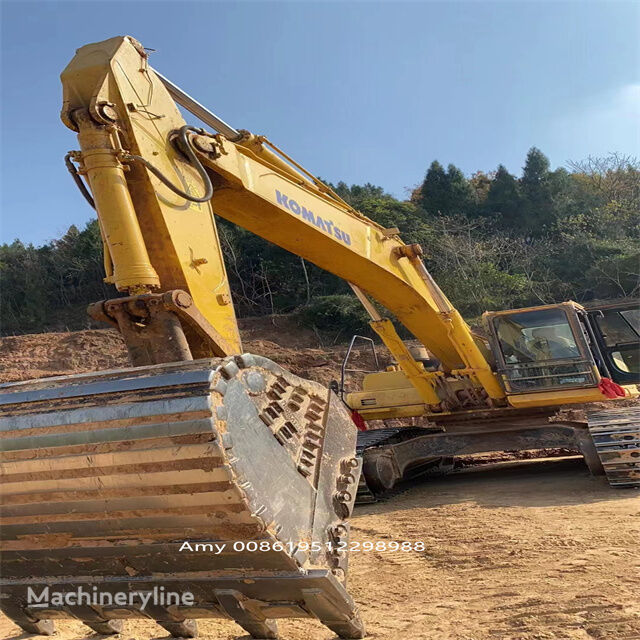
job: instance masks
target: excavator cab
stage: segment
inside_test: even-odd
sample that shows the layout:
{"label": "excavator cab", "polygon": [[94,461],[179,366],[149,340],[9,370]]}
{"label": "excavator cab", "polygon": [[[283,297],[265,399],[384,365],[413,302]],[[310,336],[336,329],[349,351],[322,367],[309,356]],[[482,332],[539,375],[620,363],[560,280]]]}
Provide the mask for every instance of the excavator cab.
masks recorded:
{"label": "excavator cab", "polygon": [[640,384],[640,305],[638,301],[632,302],[625,301],[589,308],[587,312],[588,319],[600,360],[599,365],[612,380],[619,384]]}
{"label": "excavator cab", "polygon": [[590,344],[592,340],[584,324],[584,310],[576,304],[570,302],[560,304],[497,312],[487,312],[484,316],[496,362],[497,370],[508,393],[516,393],[559,390],[598,386],[600,376]]}

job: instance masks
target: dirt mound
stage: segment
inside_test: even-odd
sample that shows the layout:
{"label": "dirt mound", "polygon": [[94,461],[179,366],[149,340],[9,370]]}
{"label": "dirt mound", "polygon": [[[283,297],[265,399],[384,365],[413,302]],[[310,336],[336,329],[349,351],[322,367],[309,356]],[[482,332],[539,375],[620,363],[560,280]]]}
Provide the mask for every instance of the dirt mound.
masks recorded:
{"label": "dirt mound", "polygon": [[[9,382],[53,376],[112,369],[128,366],[126,347],[120,334],[116,330],[106,329],[61,333],[31,334],[0,338],[0,382]],[[280,318],[273,319],[244,319],[241,325],[244,351],[268,357],[297,375],[319,382],[326,386],[334,379],[339,379],[342,360],[346,349],[344,345],[325,347],[308,347],[319,342],[312,332],[295,329],[292,323]],[[374,365],[368,350],[355,350],[352,363],[354,368],[369,369]]]}
{"label": "dirt mound", "polygon": [[87,330],[78,332],[33,334],[0,338],[0,382],[7,382],[52,376],[112,369],[127,366],[127,352],[120,334],[114,330]]}

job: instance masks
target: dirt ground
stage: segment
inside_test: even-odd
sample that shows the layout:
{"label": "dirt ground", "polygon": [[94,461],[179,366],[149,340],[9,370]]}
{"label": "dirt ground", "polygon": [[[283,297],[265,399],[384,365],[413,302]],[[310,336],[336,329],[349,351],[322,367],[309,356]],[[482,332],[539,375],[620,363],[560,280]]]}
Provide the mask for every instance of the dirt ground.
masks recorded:
{"label": "dirt ground", "polygon": [[[102,330],[91,329],[74,332],[31,334],[0,338],[0,382],[10,382],[29,379],[118,368],[128,366],[126,349],[121,336],[116,330]],[[320,340],[312,331],[293,326],[290,319],[281,315],[270,319],[245,318],[239,321],[241,329],[244,352],[258,354],[272,359],[299,376],[314,380],[327,386],[331,380],[340,377],[340,368],[347,346],[322,344]],[[357,349],[352,362],[354,368],[370,368],[372,359],[368,350]],[[379,349],[381,363],[386,363],[387,354],[384,349]]]}
{"label": "dirt ground", "polygon": [[[356,508],[352,522],[354,541],[424,541],[425,551],[358,551],[351,553],[350,590],[359,605],[371,640],[640,640],[640,493],[635,490],[611,490],[603,479],[590,477],[581,461],[563,460],[543,463],[517,463],[499,470],[477,471],[408,486],[386,501]],[[8,381],[123,366],[126,362],[124,346],[115,331],[84,331],[70,334],[46,334],[6,338],[0,340],[0,380]],[[244,328],[245,350],[269,356],[298,374],[326,383],[336,375],[344,346],[304,347],[314,343],[314,336],[288,333],[282,325],[273,330],[247,324]],[[330,640],[336,636],[315,621],[281,621],[282,640]],[[206,640],[245,640],[249,638],[232,621],[200,621],[201,637]],[[152,622],[128,622],[118,640],[147,640],[167,637],[165,631]],[[57,640],[97,638],[78,622],[58,622]],[[10,640],[28,638],[15,625],[0,616],[0,638]]]}

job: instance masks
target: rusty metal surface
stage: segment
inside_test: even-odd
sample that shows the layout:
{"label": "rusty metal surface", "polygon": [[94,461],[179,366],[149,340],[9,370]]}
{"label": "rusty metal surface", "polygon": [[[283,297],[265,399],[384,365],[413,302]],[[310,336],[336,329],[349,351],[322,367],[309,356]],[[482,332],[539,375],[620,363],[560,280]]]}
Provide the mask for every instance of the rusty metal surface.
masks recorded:
{"label": "rusty metal surface", "polygon": [[101,301],[88,305],[88,314],[96,321],[108,323],[119,329],[125,340],[129,354],[130,361],[134,367],[218,356],[227,356],[233,354],[233,347],[207,320],[195,306],[192,297],[185,291],[176,289],[162,293],[150,293]]}
{"label": "rusty metal surface", "polygon": [[[0,385],[0,427],[2,431],[2,570],[0,607],[23,628],[45,628],[53,617],[76,617],[95,629],[115,629],[109,622],[131,616],[153,617],[174,634],[193,632],[192,618],[230,616],[251,633],[275,633],[271,618],[316,616],[343,637],[361,637],[363,631],[354,603],[345,590],[346,558],[327,543],[348,539],[348,522],[360,470],[355,455],[356,429],[336,396],[317,384],[295,377],[264,357],[247,355]],[[65,590],[98,584],[102,590],[145,590],[156,586],[195,593],[196,605],[188,608],[157,608],[151,613],[131,608],[60,607],[49,610],[28,608],[26,601],[27,586],[46,584]],[[223,553],[177,551],[184,541],[226,544]],[[232,542],[249,540],[271,543],[269,552],[233,551]],[[305,542],[319,541],[319,550],[305,551]]]}
{"label": "rusty metal surface", "polygon": [[594,409],[587,412],[589,430],[608,480],[609,484],[616,487],[640,487],[640,406],[609,409]]}
{"label": "rusty metal surface", "polygon": [[421,475],[444,473],[447,468],[446,461],[462,455],[522,450],[563,448],[576,450],[582,454],[589,469],[594,475],[604,474],[601,462],[585,422],[573,422],[556,419],[550,421],[550,411],[527,414],[513,412],[487,420],[452,422],[440,425],[436,428],[402,428],[375,430],[358,436],[358,453],[363,459],[363,471],[359,489],[358,502],[374,502],[377,494],[383,494],[401,481]]}

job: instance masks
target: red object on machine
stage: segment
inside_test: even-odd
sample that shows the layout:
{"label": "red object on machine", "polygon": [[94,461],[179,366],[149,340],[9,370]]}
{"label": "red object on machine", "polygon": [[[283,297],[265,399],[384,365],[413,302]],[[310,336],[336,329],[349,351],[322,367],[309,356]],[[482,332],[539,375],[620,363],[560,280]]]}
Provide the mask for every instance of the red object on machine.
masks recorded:
{"label": "red object on machine", "polygon": [[608,398],[613,399],[619,397],[623,397],[626,395],[624,390],[621,386],[614,382],[609,378],[602,378],[598,386],[599,390]]}
{"label": "red object on machine", "polygon": [[354,423],[359,431],[367,431],[368,429],[366,423],[364,419],[357,410],[352,410],[351,414],[351,418]]}

